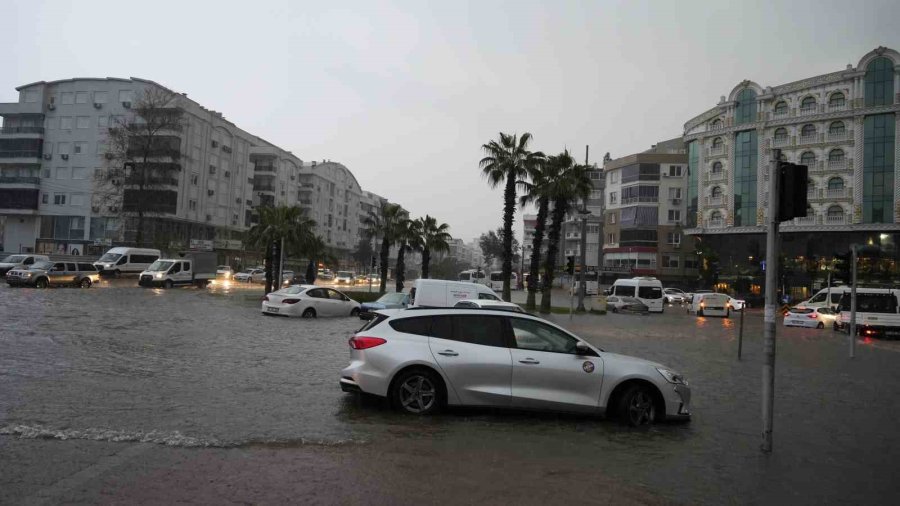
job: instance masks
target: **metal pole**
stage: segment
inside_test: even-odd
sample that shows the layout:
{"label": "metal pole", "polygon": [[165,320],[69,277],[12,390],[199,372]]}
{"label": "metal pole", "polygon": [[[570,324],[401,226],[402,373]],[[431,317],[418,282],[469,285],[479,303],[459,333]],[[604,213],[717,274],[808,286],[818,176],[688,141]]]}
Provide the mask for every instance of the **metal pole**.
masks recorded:
{"label": "metal pole", "polygon": [[746,310],[746,304],[741,310],[739,327],[738,350],[738,360],[740,361],[742,357],[742,344],[744,325],[744,314]]}
{"label": "metal pole", "polygon": [[[587,217],[588,213],[587,206],[587,198],[583,202],[581,231],[580,246],[580,257],[581,255],[579,278],[579,290],[577,311],[585,311],[584,300],[586,292],[585,280],[586,268],[586,247]],[[589,145],[586,145],[585,158],[585,167],[589,162]]]}
{"label": "metal pole", "polygon": [[284,267],[284,261],[285,257],[284,252],[284,237],[282,237],[280,243],[279,256],[278,281],[277,289],[281,289],[284,283],[283,277]]}
{"label": "metal pole", "polygon": [[771,153],[772,157],[769,164],[769,196],[767,222],[766,264],[765,289],[764,330],[764,358],[762,374],[763,387],[762,396],[762,419],[763,425],[761,451],[771,453],[773,444],[773,427],[776,337],[777,283],[777,274],[779,269],[778,244],[778,237],[779,219],[778,215],[779,203],[779,169],[780,149],[773,149]]}
{"label": "metal pole", "polygon": [[832,282],[831,277],[831,270],[829,270],[827,278],[827,284],[828,282],[827,291],[827,306],[830,310],[832,308],[831,291],[831,286]]}
{"label": "metal pole", "polygon": [[852,275],[851,298],[851,309],[849,335],[849,354],[850,358],[855,358],[855,347],[857,327],[856,324],[857,300],[857,265],[858,255],[856,245],[852,245],[851,248]]}

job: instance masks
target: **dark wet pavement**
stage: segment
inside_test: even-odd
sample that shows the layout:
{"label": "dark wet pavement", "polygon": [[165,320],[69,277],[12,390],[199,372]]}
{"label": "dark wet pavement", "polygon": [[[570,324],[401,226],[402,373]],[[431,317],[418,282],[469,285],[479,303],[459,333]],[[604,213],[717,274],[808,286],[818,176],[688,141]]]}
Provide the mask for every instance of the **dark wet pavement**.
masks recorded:
{"label": "dark wet pavement", "polygon": [[[554,486],[554,469],[581,473],[583,481],[602,476],[666,499],[687,503],[893,503],[900,491],[893,476],[900,440],[895,424],[900,416],[900,348],[888,343],[859,344],[855,360],[847,359],[846,336],[826,330],[779,328],[775,415],[775,452],[770,456],[759,453],[762,320],[760,311],[746,314],[743,361],[736,361],[738,319],[697,318],[671,308],[663,315],[552,316],[554,320],[605,349],[661,362],[686,374],[693,389],[693,421],[687,424],[665,424],[641,431],[629,430],[609,421],[558,415],[458,410],[433,418],[418,419],[399,415],[374,402],[340,392],[337,374],[347,361],[347,340],[362,322],[350,318],[305,320],[262,317],[254,291],[243,288],[230,293],[195,290],[147,290],[119,282],[86,290],[70,289],[40,290],[0,288],[0,469],[26,470],[29,445],[42,445],[36,455],[52,455],[55,442],[62,458],[67,444],[92,445],[153,443],[150,451],[204,451],[195,447],[283,450],[311,445],[337,445],[339,453],[378,452],[396,464],[405,453],[454,461],[453,469],[469,459],[474,469],[536,470],[546,465],[548,483],[532,482],[529,487]],[[12,502],[30,491],[26,473],[0,473],[0,502]],[[2,475],[17,476],[19,486],[4,486]]]}

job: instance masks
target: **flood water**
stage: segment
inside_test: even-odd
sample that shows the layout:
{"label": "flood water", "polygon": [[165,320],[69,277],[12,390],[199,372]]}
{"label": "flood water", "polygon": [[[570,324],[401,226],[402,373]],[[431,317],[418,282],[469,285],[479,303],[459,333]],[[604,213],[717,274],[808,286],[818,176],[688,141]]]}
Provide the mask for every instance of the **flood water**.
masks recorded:
{"label": "flood water", "polygon": [[646,430],[631,430],[602,419],[542,414],[460,410],[425,419],[402,416],[373,401],[340,392],[338,374],[348,361],[347,340],[362,322],[351,318],[306,320],[263,317],[255,291],[241,290],[226,293],[193,289],[167,290],[143,289],[119,282],[86,289],[0,289],[0,437],[140,441],[176,446],[243,446],[257,444],[406,444],[422,448],[454,448],[457,456],[470,449],[515,459],[577,462],[588,481],[593,470],[619,477],[670,499],[691,503],[891,503],[900,493],[893,471],[900,454],[900,435],[895,427],[900,416],[900,348],[888,343],[859,344],[856,359],[848,360],[846,336],[828,330],[779,328],[776,389],[775,453],[763,456],[759,450],[762,345],[762,313],[750,310],[744,323],[743,361],[736,359],[739,319],[697,318],[671,308],[663,315],[552,316],[554,320],[606,350],[658,361],[686,374],[693,389],[693,420],[686,424],[661,424]]}

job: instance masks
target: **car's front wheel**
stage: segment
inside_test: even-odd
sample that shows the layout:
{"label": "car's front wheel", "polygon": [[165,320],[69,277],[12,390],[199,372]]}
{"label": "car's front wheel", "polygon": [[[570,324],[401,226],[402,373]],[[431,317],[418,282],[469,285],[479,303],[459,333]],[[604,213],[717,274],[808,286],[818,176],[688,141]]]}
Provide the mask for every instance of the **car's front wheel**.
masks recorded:
{"label": "car's front wheel", "polygon": [[168,280],[167,278],[164,283],[164,288],[169,289],[173,288],[173,284],[172,280]]}
{"label": "car's front wheel", "polygon": [[652,424],[656,417],[656,408],[654,402],[653,395],[649,388],[643,385],[633,385],[620,398],[617,412],[621,422],[633,427],[638,427]]}
{"label": "car's front wheel", "polygon": [[823,322],[819,322],[816,328],[819,329],[824,329],[824,324]]}
{"label": "car's front wheel", "polygon": [[35,283],[35,287],[41,289],[46,288],[50,285],[49,284],[48,280],[45,278],[40,278],[42,279],[38,279]]}
{"label": "car's front wheel", "polygon": [[427,415],[436,413],[442,407],[443,399],[439,381],[434,373],[423,369],[414,369],[403,373],[396,379],[391,393],[392,403],[406,413],[418,415]]}
{"label": "car's front wheel", "polygon": [[315,309],[311,308],[308,308],[303,311],[302,315],[302,318],[314,318],[316,317],[316,313]]}
{"label": "car's front wheel", "polygon": [[350,315],[352,317],[357,317],[359,314],[360,313],[360,309],[355,307],[355,308],[352,309]]}
{"label": "car's front wheel", "polygon": [[82,288],[90,288],[91,284],[91,280],[88,278],[84,278],[80,281],[79,286]]}

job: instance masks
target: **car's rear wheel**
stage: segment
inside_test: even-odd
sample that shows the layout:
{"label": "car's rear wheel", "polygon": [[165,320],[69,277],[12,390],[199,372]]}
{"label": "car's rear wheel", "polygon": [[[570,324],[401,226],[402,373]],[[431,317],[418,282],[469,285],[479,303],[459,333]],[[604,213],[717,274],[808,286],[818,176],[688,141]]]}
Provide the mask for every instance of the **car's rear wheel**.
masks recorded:
{"label": "car's rear wheel", "polygon": [[42,279],[38,279],[35,283],[35,287],[41,289],[46,288],[50,285],[49,284],[48,280],[45,278],[40,278]]}
{"label": "car's rear wheel", "polygon": [[90,288],[91,286],[91,280],[88,278],[84,278],[80,281],[79,286],[82,288]]}
{"label": "car's rear wheel", "polygon": [[653,394],[648,387],[641,385],[633,385],[625,392],[620,399],[617,413],[621,422],[633,427],[639,427],[652,424],[656,417],[656,407],[654,401]]}
{"label": "car's rear wheel", "polygon": [[359,315],[360,311],[360,309],[358,308],[353,308],[351,311],[350,316],[355,317]]}
{"label": "car's rear wheel", "polygon": [[824,324],[823,322],[819,322],[816,328],[819,329],[824,329]]}
{"label": "car's rear wheel", "polygon": [[302,312],[302,318],[314,318],[316,317],[316,313],[315,309],[311,308],[308,308]]}
{"label": "car's rear wheel", "polygon": [[402,373],[394,382],[394,386],[391,393],[393,404],[405,413],[419,415],[427,415],[436,413],[443,405],[443,394],[440,386],[440,382],[433,372],[423,369],[414,369]]}

